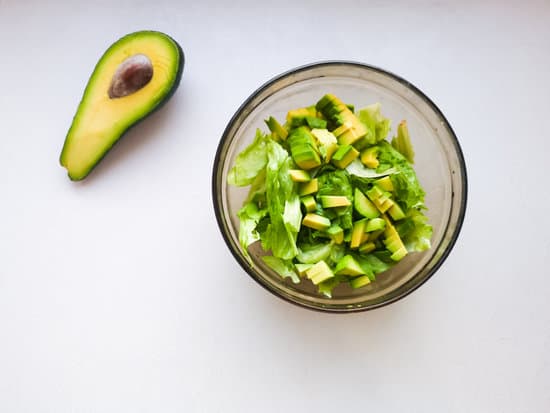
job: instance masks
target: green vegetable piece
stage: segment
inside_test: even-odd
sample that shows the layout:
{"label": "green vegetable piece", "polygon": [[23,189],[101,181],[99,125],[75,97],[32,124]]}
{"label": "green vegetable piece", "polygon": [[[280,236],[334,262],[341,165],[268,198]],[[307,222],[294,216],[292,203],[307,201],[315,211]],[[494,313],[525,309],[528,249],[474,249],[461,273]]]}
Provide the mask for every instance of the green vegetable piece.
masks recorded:
{"label": "green vegetable piece", "polygon": [[[376,246],[374,242],[365,242],[367,243],[363,243],[359,248],[359,252],[363,254],[367,254],[375,250],[376,248]],[[370,235],[369,238],[370,240]]]}
{"label": "green vegetable piece", "polygon": [[327,121],[313,116],[308,116],[305,118],[307,125],[312,129],[316,129],[314,128],[321,129],[325,129],[327,126]]}
{"label": "green vegetable piece", "polygon": [[344,230],[337,224],[333,224],[332,226],[327,229],[327,233],[330,237],[335,243],[336,244],[342,244],[344,240]]}
{"label": "green vegetable piece", "polygon": [[335,96],[331,94],[327,94],[322,97],[316,105],[317,110],[322,113],[325,118],[333,125],[333,129],[346,123],[350,125],[348,130],[338,137],[339,143],[345,145],[349,145],[366,135],[368,131],[367,128],[343,102]]}
{"label": "green vegetable piece", "polygon": [[323,208],[333,208],[338,207],[347,206],[351,205],[351,201],[345,196],[327,195],[320,195],[319,199]]}
{"label": "green vegetable piece", "polygon": [[286,121],[287,125],[290,130],[303,126],[307,125],[307,119],[310,118],[316,117],[316,110],[313,106],[311,107],[294,109],[289,111],[287,114]]}
{"label": "green vegetable piece", "polygon": [[379,151],[379,147],[377,146],[372,146],[362,151],[360,157],[362,163],[367,167],[372,169],[376,169],[379,165],[379,161],[377,158]]}
{"label": "green vegetable piece", "polygon": [[306,276],[316,285],[330,278],[334,277],[334,274],[328,265],[323,259],[306,271]]}
{"label": "green vegetable piece", "polygon": [[239,186],[251,185],[256,178],[266,167],[268,159],[268,136],[264,134],[258,129],[253,142],[241,152],[237,156],[234,165],[229,171],[227,180],[229,184]]}
{"label": "green vegetable piece", "polygon": [[309,195],[317,192],[319,188],[319,183],[317,178],[315,178],[310,181],[304,183],[300,183],[298,189],[298,195],[301,196]]}
{"label": "green vegetable piece", "polygon": [[263,256],[262,259],[266,264],[283,278],[291,278],[294,283],[296,284],[300,282],[300,280],[297,274],[294,270],[294,265],[289,261],[280,259],[280,258],[272,256]]}
{"label": "green vegetable piece", "polygon": [[364,195],[360,189],[355,188],[354,193],[354,207],[357,212],[363,216],[370,219],[377,218],[380,214],[380,213],[374,204]]}
{"label": "green vegetable piece", "polygon": [[311,133],[315,138],[317,140],[319,149],[326,163],[330,162],[331,158],[338,148],[337,140],[335,136],[330,132],[326,129],[312,129]]}
{"label": "green vegetable piece", "polygon": [[267,125],[270,131],[274,133],[280,140],[286,140],[288,136],[288,132],[275,118],[271,116],[270,118],[264,121]]}
{"label": "green vegetable piece", "polygon": [[354,222],[353,225],[351,236],[350,245],[349,245],[351,249],[354,249],[359,247],[363,238],[363,234],[366,232],[365,230],[368,219],[362,219],[361,220]]}
{"label": "green vegetable piece", "polygon": [[292,157],[297,165],[302,169],[309,170],[317,167],[321,165],[321,161],[315,141],[307,127],[300,127],[293,130],[289,136],[288,141]]}
{"label": "green vegetable piece", "polygon": [[393,184],[390,176],[386,176],[376,180],[376,185],[377,185],[381,188],[386,191],[393,192],[394,190]]}
{"label": "green vegetable piece", "polygon": [[309,264],[314,264],[320,261],[328,258],[333,250],[333,245],[331,241],[330,243],[322,244],[323,243],[308,246],[306,247],[302,247],[296,257],[296,258],[300,263]]}
{"label": "green vegetable piece", "polygon": [[359,276],[361,277],[354,278],[349,282],[351,287],[354,289],[357,289],[369,284],[370,284],[371,280],[368,276]]}
{"label": "green vegetable piece", "polygon": [[375,218],[368,221],[365,228],[365,232],[371,232],[379,230],[385,228],[386,223],[384,219],[382,218]]}
{"label": "green vegetable piece", "polygon": [[296,271],[300,277],[302,277],[306,276],[306,271],[310,269],[313,265],[314,264],[308,264],[296,263],[295,266]]}
{"label": "green vegetable piece", "polygon": [[351,145],[341,145],[332,157],[331,161],[337,168],[343,169],[347,167],[353,160],[359,156],[359,152]]}
{"label": "green vegetable piece", "polygon": [[295,182],[309,182],[311,179],[311,177],[307,171],[291,169],[289,172],[290,178]]}
{"label": "green vegetable piece", "polygon": [[301,201],[305,208],[307,212],[314,212],[317,208],[317,204],[315,199],[312,195],[308,195],[308,196],[303,197],[302,196]]}
{"label": "green vegetable piece", "polygon": [[394,202],[392,206],[388,209],[388,212],[394,221],[396,221],[401,220],[405,218],[405,214],[401,208],[398,204]]}
{"label": "green vegetable piece", "polygon": [[400,248],[393,253],[390,258],[395,261],[399,261],[406,256],[408,252],[406,248],[404,246]]}
{"label": "green vegetable piece", "polygon": [[335,275],[346,275],[354,277],[365,274],[365,272],[363,269],[351,255],[346,255],[337,263],[334,271]]}
{"label": "green vegetable piece", "polygon": [[359,119],[365,126],[370,133],[366,135],[370,138],[372,144],[384,140],[388,134],[390,129],[390,120],[384,117],[381,113],[381,107],[380,103],[375,103],[364,108],[359,111],[358,116]]}
{"label": "green vegetable piece", "polygon": [[318,230],[324,230],[330,227],[330,221],[328,218],[312,213],[308,213],[304,218],[301,225]]}
{"label": "green vegetable piece", "polygon": [[414,159],[415,155],[410,138],[407,123],[404,119],[398,125],[397,132],[397,136],[391,139],[391,145],[398,151],[412,164],[414,164]]}

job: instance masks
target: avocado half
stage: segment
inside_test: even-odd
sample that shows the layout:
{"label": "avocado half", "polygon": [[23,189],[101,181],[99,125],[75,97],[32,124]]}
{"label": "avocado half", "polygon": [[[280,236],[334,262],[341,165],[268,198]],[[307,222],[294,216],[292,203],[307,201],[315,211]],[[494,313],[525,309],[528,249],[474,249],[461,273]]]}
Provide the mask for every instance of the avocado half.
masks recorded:
{"label": "avocado half", "polygon": [[89,80],[65,140],[60,159],[61,165],[65,167],[71,180],[81,180],[85,178],[127,130],[159,108],[173,95],[180,83],[184,65],[184,54],[179,44],[168,35],[155,31],[140,31],[124,36],[109,47],[97,64]]}

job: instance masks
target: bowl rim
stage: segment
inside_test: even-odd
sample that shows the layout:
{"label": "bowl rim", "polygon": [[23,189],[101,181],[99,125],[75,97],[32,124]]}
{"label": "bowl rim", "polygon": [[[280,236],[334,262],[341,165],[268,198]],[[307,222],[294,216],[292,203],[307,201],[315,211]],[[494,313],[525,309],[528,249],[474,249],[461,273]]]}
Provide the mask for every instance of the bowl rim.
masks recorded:
{"label": "bowl rim", "polygon": [[[430,279],[437,271],[448,257],[458,238],[464,222],[468,195],[468,183],[465,159],[462,149],[456,134],[450,123],[436,104],[421,90],[413,84],[400,76],[392,72],[373,65],[351,60],[325,60],[302,65],[285,71],[271,78],[251,93],[239,107],[230,119],[225,128],[218,144],[213,165],[211,186],[213,207],[219,229],[228,248],[243,270],[254,280],[265,289],[275,296],[296,306],[323,313],[344,314],[369,311],[389,305],[404,298],[416,290]],[[411,287],[396,295],[373,305],[340,309],[308,305],[293,300],[274,289],[253,271],[249,263],[234,250],[229,235],[223,230],[223,219],[221,209],[217,207],[219,202],[217,190],[219,162],[222,155],[222,150],[229,138],[229,132],[235,122],[257,96],[282,79],[292,75],[325,66],[348,66],[370,70],[391,78],[412,91],[428,105],[445,124],[454,147],[460,168],[461,181],[463,182],[456,226],[444,251],[425,277],[419,282],[412,284]]]}

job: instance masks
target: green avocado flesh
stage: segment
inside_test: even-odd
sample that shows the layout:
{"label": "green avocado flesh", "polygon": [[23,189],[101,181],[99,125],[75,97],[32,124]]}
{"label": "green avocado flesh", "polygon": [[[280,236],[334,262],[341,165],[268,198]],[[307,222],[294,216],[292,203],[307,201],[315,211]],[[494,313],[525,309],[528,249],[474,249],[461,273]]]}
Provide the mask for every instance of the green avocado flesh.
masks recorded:
{"label": "green avocado flesh", "polygon": [[69,178],[73,180],[81,180],[85,178],[127,130],[159,108],[173,95],[180,83],[184,64],[184,53],[176,41],[164,33],[152,31],[140,31],[126,35],[111,45],[98,62],[89,80],[66,138],[60,157],[60,164],[67,169]]}

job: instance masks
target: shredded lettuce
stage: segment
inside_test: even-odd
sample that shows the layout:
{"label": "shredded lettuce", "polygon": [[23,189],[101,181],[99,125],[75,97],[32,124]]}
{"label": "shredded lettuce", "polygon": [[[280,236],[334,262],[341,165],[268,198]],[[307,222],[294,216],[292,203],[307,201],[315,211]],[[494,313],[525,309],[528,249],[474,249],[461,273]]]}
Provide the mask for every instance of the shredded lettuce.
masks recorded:
{"label": "shredded lettuce", "polygon": [[391,124],[389,119],[384,117],[381,113],[381,107],[380,103],[375,103],[364,108],[359,111],[358,116],[359,120],[368,128],[370,132],[367,136],[368,142],[370,144],[374,144],[385,139],[389,132]]}
{"label": "shredded lettuce", "polygon": [[263,133],[258,129],[253,143],[246,148],[236,157],[234,165],[229,172],[227,180],[229,184],[239,186],[246,186],[252,184],[252,183],[260,172],[266,167],[267,161],[267,153],[269,140],[268,135]]}
{"label": "shredded lettuce", "polygon": [[418,252],[425,251],[431,248],[431,238],[433,230],[431,225],[429,225],[427,217],[417,210],[413,210],[409,211],[405,219],[400,222],[396,227],[408,251],[416,251]]}
{"label": "shredded lettuce", "polygon": [[296,204],[299,208],[299,199],[295,201],[296,195],[294,182],[291,180],[289,172],[293,163],[292,159],[286,150],[276,142],[271,140],[267,145],[267,150],[268,158],[266,174],[266,196],[267,206],[271,220],[268,232],[270,239],[268,242],[274,256],[287,260],[293,258],[298,252],[296,241],[300,225],[295,225],[298,220],[301,222],[301,211],[296,210]]}
{"label": "shredded lettuce", "polygon": [[256,229],[259,222],[267,213],[267,209],[259,209],[255,202],[248,202],[239,210],[238,215],[240,223],[239,236],[239,241],[247,258],[248,258],[248,247],[253,243],[259,240],[260,236]]}
{"label": "shredded lettuce", "polygon": [[291,260],[283,260],[277,257],[271,256],[263,256],[262,259],[266,264],[283,278],[290,278],[296,284],[300,283],[300,279],[295,271],[295,267]]}

